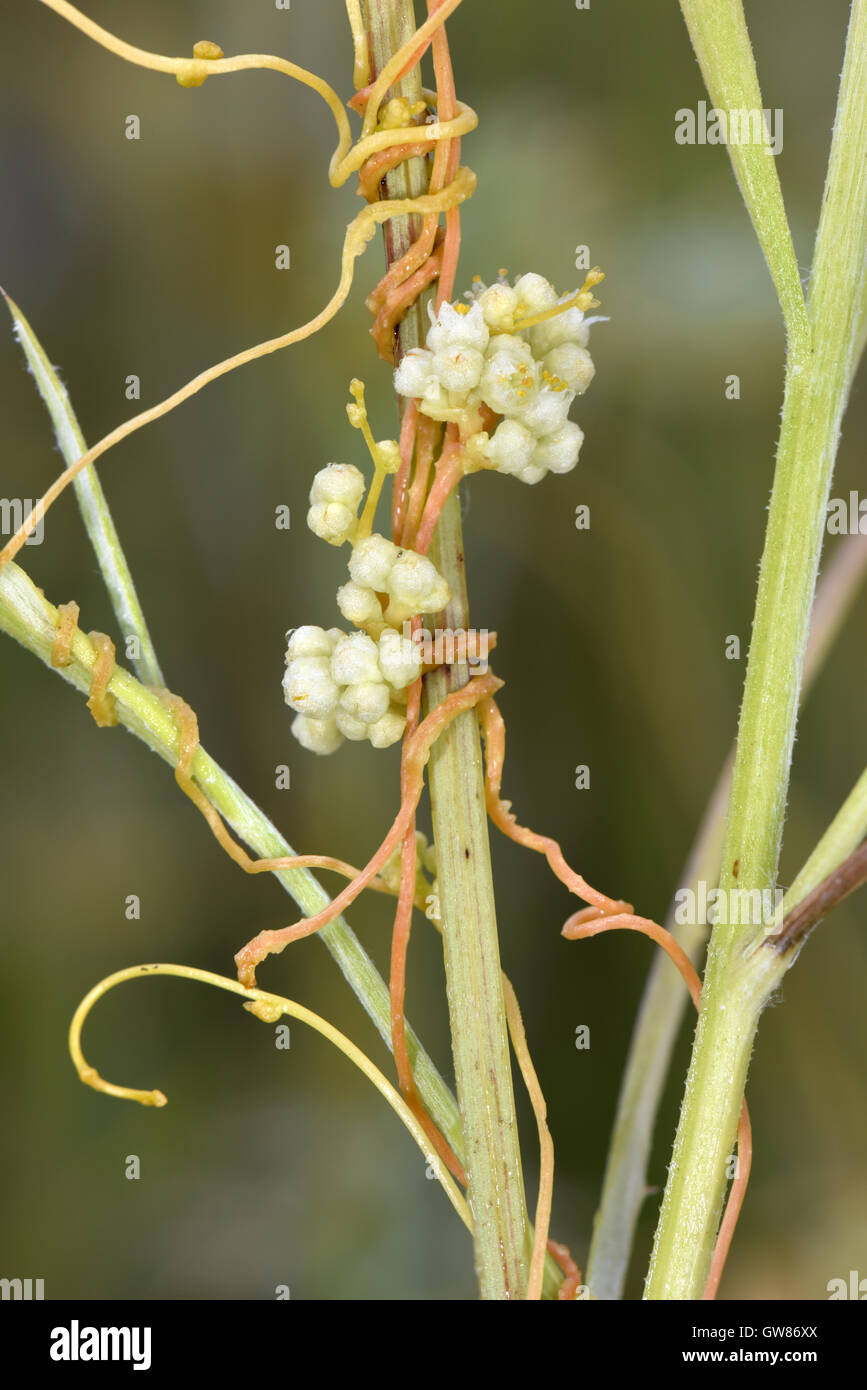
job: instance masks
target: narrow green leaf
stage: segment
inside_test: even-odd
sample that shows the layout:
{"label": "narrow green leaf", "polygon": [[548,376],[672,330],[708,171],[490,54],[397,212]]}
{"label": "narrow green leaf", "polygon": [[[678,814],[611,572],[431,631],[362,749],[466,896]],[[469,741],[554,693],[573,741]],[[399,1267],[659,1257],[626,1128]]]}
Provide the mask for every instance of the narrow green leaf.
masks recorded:
{"label": "narrow green leaf", "polygon": [[[144,684],[162,687],[165,683],[134,584],[102,487],[94,467],[89,464],[74,481],[82,517],[96,555],[125,644],[129,644],[129,656]],[[60,450],[68,467],[86,452],[86,446],[66,390],[28,322],[18,307],[4,292],[13,322],[13,328],[51,419]]]}
{"label": "narrow green leaf", "polygon": [[[728,140],[728,151],[737,181],[775,285],[792,349],[810,343],[803,290],[773,154],[767,143]],[[716,109],[725,112],[728,119],[731,112],[761,113],[764,109],[755,63],[741,0],[680,0],[681,8],[709,95]]]}

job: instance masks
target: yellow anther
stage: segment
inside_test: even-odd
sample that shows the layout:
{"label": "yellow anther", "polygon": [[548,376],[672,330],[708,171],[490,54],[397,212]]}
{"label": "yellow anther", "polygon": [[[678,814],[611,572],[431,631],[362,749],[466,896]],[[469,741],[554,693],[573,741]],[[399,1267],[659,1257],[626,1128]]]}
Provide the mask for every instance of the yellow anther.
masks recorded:
{"label": "yellow anther", "polygon": [[466,315],[470,312],[471,306],[467,304],[456,303],[451,306],[457,314]]}
{"label": "yellow anther", "polygon": [[543,379],[553,390],[560,391],[568,390],[568,383],[547,369],[543,369],[542,374]]}

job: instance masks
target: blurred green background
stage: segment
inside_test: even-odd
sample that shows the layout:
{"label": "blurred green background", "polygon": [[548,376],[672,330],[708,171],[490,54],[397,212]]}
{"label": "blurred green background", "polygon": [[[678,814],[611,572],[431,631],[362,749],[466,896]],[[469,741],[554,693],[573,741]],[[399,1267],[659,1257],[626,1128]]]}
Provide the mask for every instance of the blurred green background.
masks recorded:
{"label": "blurred green background", "polygon": [[[724,659],[726,635],[748,636],[781,397],[782,332],[771,286],[722,148],[677,146],[673,113],[705,96],[676,3],[467,0],[449,24],[459,91],[481,117],[463,152],[480,181],[465,215],[461,282],[533,269],[572,289],[576,244],[604,267],[603,324],[592,335],[598,377],[575,413],[588,436],[578,470],[529,491],[512,479],[474,478],[464,507],[474,621],[501,634],[496,660],[511,740],[504,788],[523,821],[561,837],[568,856],[593,882],[662,916],[735,725],[745,662]],[[3,768],[2,1201],[0,1275],[44,1278],[47,1297],[270,1299],[279,1283],[303,1298],[472,1298],[471,1247],[408,1136],[360,1075],[322,1040],[294,1024],[288,1053],[229,997],[171,980],[116,991],[97,1010],[85,1033],[87,1056],[113,1081],[164,1088],[171,1104],[159,1113],[106,1099],[78,1085],[66,1052],[67,1023],[80,997],[107,972],[161,958],[231,973],[233,951],[252,934],[298,915],[276,882],[247,880],[222,854],[165,767],[123,731],[99,732],[76,695],[5,637],[0,645],[0,756]],[[34,0],[18,0],[0,20],[0,277],[61,369],[86,436],[92,442],[140,407],[124,399],[125,377],[141,376],[143,406],[159,400],[205,365],[310,318],[331,294],[355,192],[327,185],[334,124],[316,95],[273,74],[247,73],[191,91],[107,55]],[[378,245],[363,259],[350,304],[320,336],[231,376],[117,449],[101,471],[170,685],[198,710],[204,744],[273,817],[296,848],[364,863],[396,806],[397,755],[353,744],[320,761],[294,743],[280,689],[285,629],[303,622],[333,623],[344,561],[303,526],[311,474],[331,459],[365,464],[344,413],[349,378],[364,377],[377,435],[396,428],[389,376],[368,338],[364,294],[382,271]],[[864,900],[856,897],[818,932],[762,1023],[748,1089],[755,1134],[754,1174],[721,1296],[825,1298],[827,1280],[866,1266]],[[493,846],[504,964],[517,987],[558,1150],[553,1233],[585,1260],[621,1071],[652,947],[632,936],[568,946],[558,932],[573,903],[539,860],[498,839]],[[781,174],[801,267],[809,266],[843,49],[846,2],[748,4],[766,106],[786,112]],[[351,50],[340,0],[293,0],[291,10],[220,0],[87,0],[87,13],[136,45],[181,54],[205,36],[231,52],[280,52],[351,92]],[[797,747],[782,877],[788,883],[863,766],[866,605],[860,600],[804,712]],[[4,497],[38,496],[61,464],[43,410],[9,331],[0,333]],[[116,629],[70,492],[48,516],[44,545],[23,551],[24,565],[53,601],[78,600],[84,628]],[[391,1069],[380,1041],[323,947],[311,940],[266,965],[260,979],[324,1013]],[[440,1065],[451,1071],[440,950],[429,924],[415,922],[407,1010]],[[693,1030],[685,1021],[658,1127],[650,1181],[663,1184]],[[863,486],[864,378],[848,415],[834,495]],[[351,922],[382,967],[388,962],[389,905],[377,897],[352,909]],[[627,1294],[639,1297],[659,1201],[645,1205]],[[535,1201],[536,1131],[522,1098],[527,1180]],[[591,506],[590,533],[573,528],[578,503]],[[293,509],[289,534],[272,524],[278,504]],[[275,789],[275,766],[289,762],[292,790]],[[591,790],[574,790],[574,768],[589,763]],[[291,246],[291,271],[274,269],[274,248]],[[141,896],[141,921],[125,920],[124,899]],[[141,140],[123,137],[127,114],[141,118]],[[725,400],[724,378],[740,376],[740,401]],[[580,1023],[591,1027],[589,1053],[573,1046]],[[140,1181],[123,1176],[129,1154],[141,1157]]]}

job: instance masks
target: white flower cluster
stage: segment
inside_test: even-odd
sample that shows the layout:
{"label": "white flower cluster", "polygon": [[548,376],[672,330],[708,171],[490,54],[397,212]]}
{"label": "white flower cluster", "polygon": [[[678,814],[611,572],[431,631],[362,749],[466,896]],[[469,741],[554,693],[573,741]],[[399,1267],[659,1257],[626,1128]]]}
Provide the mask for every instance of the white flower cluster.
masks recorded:
{"label": "white flower cluster", "polygon": [[308,526],[317,536],[338,547],[349,539],[357,523],[357,511],[365,491],[365,479],[360,470],[352,465],[332,463],[315,475],[310,494],[310,507],[307,517]]}
{"label": "white flower cluster", "polygon": [[406,722],[405,697],[402,705],[399,697],[420,675],[422,658],[418,646],[391,628],[384,629],[377,642],[363,632],[347,633],[306,624],[293,632],[289,640],[283,686],[286,703],[297,712],[291,729],[301,744],[315,753],[332,753],[345,740],[368,740],[376,748],[386,748],[402,738]]}
{"label": "white flower cluster", "polygon": [[[428,558],[412,550],[399,547],[382,535],[373,534],[355,544],[349,562],[350,582],[341,587],[337,594],[338,605],[343,616],[357,626],[378,631],[387,626],[397,627],[416,614],[438,612],[446,606],[451,596],[449,586]],[[388,602],[384,615],[377,594],[388,595]]]}
{"label": "white flower cluster", "polygon": [[[558,296],[553,286],[539,274],[526,274],[512,285],[503,280],[486,288],[479,282],[469,305],[444,303],[432,321],[425,348],[409,352],[395,371],[395,388],[400,395],[418,400],[420,411],[434,419],[476,425],[465,440],[468,450],[484,457],[488,465],[533,484],[550,472],[566,473],[576,465],[584,433],[567,418],[572,403],[590,385],[595,369],[587,347],[590,325],[580,307],[568,304],[580,295]],[[502,418],[491,436],[481,429],[477,411],[483,405]]]}

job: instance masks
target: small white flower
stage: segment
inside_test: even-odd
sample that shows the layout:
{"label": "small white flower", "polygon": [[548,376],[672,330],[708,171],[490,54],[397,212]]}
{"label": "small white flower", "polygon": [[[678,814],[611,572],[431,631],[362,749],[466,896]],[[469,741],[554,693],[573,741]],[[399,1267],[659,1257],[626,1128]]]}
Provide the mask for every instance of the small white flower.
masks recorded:
{"label": "small white flower", "polygon": [[578,394],[584,393],[595,375],[595,367],[590,354],[586,349],[573,342],[564,342],[547,353],[543,360],[543,367],[552,375],[563,381],[569,390]]}
{"label": "small white flower", "polygon": [[364,681],[346,687],[340,697],[339,710],[366,725],[374,723],[387,712],[390,702],[390,691],[384,681]]}
{"label": "small white flower", "polygon": [[432,353],[421,349],[413,349],[404,356],[394,374],[394,389],[399,395],[410,398],[421,398],[425,393],[432,380]]}
{"label": "small white flower", "polygon": [[449,392],[436,377],[432,375],[420,401],[419,410],[433,420],[448,420],[454,417],[466,403],[465,399],[459,394]]}
{"label": "small white flower", "polygon": [[390,621],[394,620],[395,608],[404,608],[407,616],[422,612],[435,612],[443,608],[450,598],[450,591],[448,585],[428,558],[410,550],[405,550],[400,553],[391,571],[388,588],[393,601],[389,608]]}
{"label": "small white flower", "polygon": [[362,741],[368,738],[368,725],[339,707],[336,716],[336,726],[342,736],[351,741]]}
{"label": "small white flower", "polygon": [[430,307],[431,327],[428,332],[426,346],[434,353],[459,348],[473,349],[483,353],[488,345],[489,331],[482,309],[476,302],[467,310],[465,306],[446,303],[442,304],[436,317]]}
{"label": "small white flower", "polygon": [[590,325],[585,320],[584,313],[576,307],[572,307],[527,330],[530,343],[536,356],[542,358],[555,347],[567,342],[573,342],[584,348],[588,345],[590,333]]}
{"label": "small white flower", "polygon": [[292,732],[301,745],[310,751],[322,755],[333,753],[344,741],[334,718],[318,720],[299,714],[292,723]]}
{"label": "small white flower", "polygon": [[545,470],[557,474],[569,472],[577,463],[584,436],[579,426],[573,422],[568,421],[559,430],[539,440],[532,456],[532,465],[541,467]]}
{"label": "small white flower", "polygon": [[515,282],[514,289],[518,299],[518,319],[535,315],[557,306],[559,301],[556,291],[547,279],[537,273],[530,273],[522,276]]}
{"label": "small white flower", "polygon": [[560,429],[566,422],[571,404],[574,398],[571,392],[545,386],[540,390],[532,394],[519,411],[515,412],[523,425],[539,439]]}
{"label": "small white flower", "polygon": [[290,660],[282,682],[285,700],[293,709],[314,719],[322,719],[331,716],[335,711],[340,694],[338,684],[332,677],[329,659],[325,657],[301,657]]}
{"label": "small white flower", "polygon": [[503,333],[491,337],[487,355],[489,359],[500,353],[508,354],[517,362],[524,362],[528,367],[534,364],[534,354],[530,344],[525,338],[515,334]]}
{"label": "small white flower", "polygon": [[487,453],[499,471],[519,477],[530,464],[537,443],[536,438],[525,426],[513,419],[505,419],[498,426],[488,444]]}
{"label": "small white flower", "polygon": [[497,283],[485,289],[479,296],[477,302],[482,311],[486,323],[492,333],[510,333],[513,327],[518,301],[518,296],[514,288],[508,285]]}
{"label": "small white flower", "polygon": [[420,649],[417,644],[392,629],[386,629],[379,638],[379,666],[384,678],[393,689],[401,690],[413,683],[420,673],[422,661]]}
{"label": "small white flower", "polygon": [[398,547],[381,535],[374,534],[359,542],[354,548],[349,563],[350,576],[355,582],[379,592],[387,591],[389,577],[398,554]]}
{"label": "small white flower", "polygon": [[350,536],[355,526],[357,510],[365,489],[364,476],[354,465],[332,463],[315,475],[310,493],[310,507],[307,517],[308,528],[318,536],[333,545],[343,544]]}
{"label": "small white flower", "polygon": [[365,490],[365,479],[359,469],[353,465],[332,463],[315,474],[309,498],[310,503],[341,503],[355,513]]}
{"label": "small white flower", "polygon": [[371,681],[376,682],[381,680],[378,663],[378,650],[375,642],[364,633],[354,633],[343,636],[336,642],[331,660],[331,677],[338,685],[345,686]]}
{"label": "small white flower", "polygon": [[518,476],[521,481],[528,485],[534,485],[543,480],[547,472],[546,468],[531,461]]}
{"label": "small white flower", "polygon": [[509,352],[499,351],[486,360],[479,387],[482,399],[495,413],[503,415],[516,414],[537,386],[538,366],[534,363],[528,364],[519,361]]}
{"label": "small white flower", "polygon": [[382,620],[381,606],[374,589],[351,580],[337,589],[337,601],[341,614],[356,627],[362,628]]}
{"label": "small white flower", "polygon": [[369,726],[368,735],[373,748],[387,748],[402,739],[406,723],[406,714],[394,706],[374,724]]}
{"label": "small white flower", "polygon": [[436,352],[433,359],[433,370],[439,382],[445,390],[466,395],[478,385],[485,362],[484,354],[476,349],[460,346],[447,348]]}
{"label": "small white flower", "polygon": [[340,546],[349,539],[357,520],[356,513],[340,503],[323,503],[314,503],[309,509],[307,515],[307,527],[316,535],[330,544]]}
{"label": "small white flower", "polygon": [[330,657],[334,644],[334,629],[328,632],[316,625],[302,625],[292,631],[289,639],[286,656],[286,663],[300,657]]}

